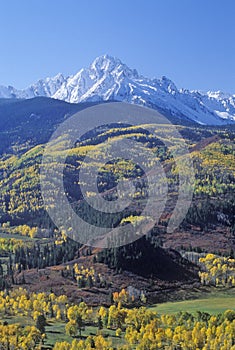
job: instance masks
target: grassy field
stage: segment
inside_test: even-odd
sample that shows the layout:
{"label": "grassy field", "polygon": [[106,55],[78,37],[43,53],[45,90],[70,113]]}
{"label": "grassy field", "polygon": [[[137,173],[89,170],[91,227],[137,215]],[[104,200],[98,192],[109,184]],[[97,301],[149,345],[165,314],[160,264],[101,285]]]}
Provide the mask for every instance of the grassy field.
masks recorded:
{"label": "grassy field", "polygon": [[33,239],[27,236],[25,236],[18,234],[8,233],[1,230],[0,231],[0,238],[15,239],[26,241],[33,241]]}
{"label": "grassy field", "polygon": [[174,302],[170,302],[154,305],[149,308],[154,311],[160,314],[171,314],[176,313],[182,311],[186,311],[190,313],[194,313],[197,311],[202,311],[207,312],[213,314],[221,313],[228,309],[232,309],[235,310],[235,290],[234,295],[228,294],[230,295],[222,294],[217,296],[213,294],[212,296],[205,298],[183,301]]}
{"label": "grassy field", "polygon": [[[44,344],[45,346],[52,347],[56,343],[54,342],[59,342],[66,341],[71,342],[74,338],[67,335],[66,336],[65,329],[65,325],[67,325],[63,322],[53,321],[49,321],[48,326],[46,326],[46,333],[47,337]],[[114,345],[119,345],[123,343],[123,339],[121,338],[117,338],[115,334],[115,331],[106,329],[103,329],[101,332],[104,337],[107,338],[109,337]],[[86,326],[84,330],[82,332],[82,339],[84,339],[91,335],[96,336],[98,331],[97,327],[93,326]]]}
{"label": "grassy field", "polygon": [[51,241],[51,239],[49,238],[42,238],[38,237],[32,238],[28,236],[25,236],[19,233],[12,233],[10,227],[7,231],[4,229],[0,228],[0,238],[15,239],[30,242],[38,242],[44,244],[45,244]]}
{"label": "grassy field", "polygon": [[[71,343],[74,338],[70,336],[65,333],[65,327],[66,323],[61,321],[52,320],[48,320],[48,324],[45,329],[46,331],[46,338],[44,342],[44,347],[52,348],[56,342],[61,342],[66,341]],[[6,322],[10,324],[18,323],[22,325],[31,325],[29,326],[35,325],[35,321],[31,317],[23,316],[6,316],[0,317],[0,322]],[[114,330],[104,328],[104,329],[100,331],[102,335],[106,338],[111,338],[113,346],[124,344],[124,339],[116,337]],[[94,336],[97,335],[98,328],[94,326],[87,326],[87,324],[82,332],[82,339],[86,338],[90,335]]]}

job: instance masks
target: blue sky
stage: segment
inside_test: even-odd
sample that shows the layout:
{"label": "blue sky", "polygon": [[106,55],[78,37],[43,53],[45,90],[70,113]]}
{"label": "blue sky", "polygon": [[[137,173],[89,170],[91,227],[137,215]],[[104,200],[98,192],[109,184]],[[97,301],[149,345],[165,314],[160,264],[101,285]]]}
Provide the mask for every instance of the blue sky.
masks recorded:
{"label": "blue sky", "polygon": [[0,2],[0,85],[12,85],[18,88],[23,88],[40,78],[54,75],[61,72],[67,75],[75,73],[81,68],[90,64],[95,57],[106,53],[118,57],[131,68],[135,68],[141,73],[149,77],[158,77],[165,75],[174,81],[178,87],[206,90],[221,90],[235,94],[235,71],[234,67],[235,57],[235,0],[229,0],[119,0],[115,1],[109,0],[10,0]]}

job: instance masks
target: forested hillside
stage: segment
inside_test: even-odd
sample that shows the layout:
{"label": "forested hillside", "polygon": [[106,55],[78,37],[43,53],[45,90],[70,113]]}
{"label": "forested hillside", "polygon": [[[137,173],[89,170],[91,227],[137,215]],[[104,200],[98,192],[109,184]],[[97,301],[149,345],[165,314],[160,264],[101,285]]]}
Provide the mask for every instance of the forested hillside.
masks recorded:
{"label": "forested hillside", "polygon": [[[63,176],[66,196],[74,211],[87,222],[97,227],[121,227],[126,238],[131,234],[129,227],[135,228],[137,224],[145,224],[146,218],[142,213],[153,185],[147,182],[142,168],[131,160],[119,158],[105,163],[101,162],[102,151],[108,152],[117,140],[134,140],[140,147],[132,153],[137,157],[143,157],[145,149],[153,155],[149,161],[155,160],[161,162],[167,179],[168,193],[165,207],[158,222],[143,236],[124,246],[120,237],[117,244],[116,237],[110,236],[110,247],[106,249],[85,246],[73,239],[72,229],[58,228],[48,215],[43,202],[40,181],[40,174],[43,154],[48,140],[58,124],[77,111],[90,106],[90,104],[73,105],[45,98],[24,101],[0,100],[0,133],[2,142],[0,148],[0,313],[0,347],[8,349],[117,349],[121,350],[166,349],[219,349],[229,350],[234,348],[234,307],[227,307],[234,295],[235,209],[235,131],[233,127],[201,126],[173,119],[178,131],[177,138],[172,125],[160,125],[162,132],[154,136],[146,129],[146,125],[131,126],[119,123],[103,126],[91,131],[77,141],[68,151]],[[122,211],[113,213],[103,213],[93,208],[85,201],[80,189],[79,171],[88,152],[90,160],[85,168],[88,179],[95,165],[99,168],[97,187],[108,205],[117,198],[117,185],[120,180],[133,181],[134,191],[130,197],[130,205]],[[187,144],[195,175],[192,203],[185,218],[174,232],[168,233],[167,226],[177,201],[179,190],[179,172],[173,154],[174,149],[180,146],[182,139]],[[184,312],[176,314],[156,313],[147,308],[153,303],[194,298],[208,297],[211,293],[225,293],[225,308],[220,310],[214,315],[198,310],[192,313]],[[57,169],[66,145],[66,138],[60,137],[56,141],[53,151],[55,161],[46,166],[51,169]],[[52,192],[47,192],[51,205],[55,206]],[[91,189],[88,196],[96,202],[96,195]]]}

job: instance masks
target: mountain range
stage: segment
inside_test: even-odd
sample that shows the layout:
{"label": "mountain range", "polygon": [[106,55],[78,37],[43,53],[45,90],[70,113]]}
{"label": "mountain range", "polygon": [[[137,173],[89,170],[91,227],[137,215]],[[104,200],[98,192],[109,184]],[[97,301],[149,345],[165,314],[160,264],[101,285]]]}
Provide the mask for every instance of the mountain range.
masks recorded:
{"label": "mountain range", "polygon": [[28,99],[40,96],[53,98],[71,103],[111,101],[121,101],[143,105],[160,111],[167,116],[173,116],[180,118],[192,120],[200,124],[215,125],[221,125],[229,123],[235,123],[235,95],[230,94],[226,94],[220,91],[216,92],[209,91],[205,93],[196,90],[178,89],[172,81],[164,76],[158,79],[154,78],[152,79],[144,77],[138,73],[135,69],[131,69],[119,59],[108,55],[104,55],[96,58],[88,68],[84,68],[74,75],[64,77],[61,73],[51,78],[42,79],[22,91],[10,86],[0,86],[0,98]]}

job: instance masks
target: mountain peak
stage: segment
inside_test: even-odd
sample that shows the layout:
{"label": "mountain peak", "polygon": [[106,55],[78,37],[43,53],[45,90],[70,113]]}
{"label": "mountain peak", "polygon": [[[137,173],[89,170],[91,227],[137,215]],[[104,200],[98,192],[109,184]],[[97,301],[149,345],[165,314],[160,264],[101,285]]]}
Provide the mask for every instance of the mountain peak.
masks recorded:
{"label": "mountain peak", "polygon": [[91,65],[91,66],[94,65],[102,65],[103,63],[112,62],[118,64],[122,63],[120,59],[116,57],[112,56],[108,54],[103,54],[105,55],[101,55],[97,57],[96,57]]}
{"label": "mountain peak", "polygon": [[106,54],[96,58],[91,64],[89,68],[89,70],[96,72],[99,75],[106,74],[104,73],[109,73],[117,66],[121,64],[122,64],[120,60]]}
{"label": "mountain peak", "polygon": [[105,54],[96,58],[87,68],[83,68],[75,74],[68,77],[64,77],[62,72],[51,78],[42,79],[24,90],[17,90],[12,87],[8,87],[0,86],[0,97],[9,98],[31,98],[37,96],[43,96],[50,97],[68,102],[76,103],[88,101],[93,102],[108,100],[113,100],[122,101],[139,104],[157,109],[164,113],[182,118],[186,118],[191,119],[201,124],[222,124],[230,122],[235,122],[235,96],[222,93],[221,91],[204,93],[197,91],[190,91],[186,89],[182,89],[178,90],[174,82],[165,76],[163,76],[159,79],[151,79],[140,76],[136,70],[130,68],[118,58]]}
{"label": "mountain peak", "polygon": [[116,74],[120,76],[121,75],[124,77],[132,77],[136,78],[138,77],[138,73],[135,69],[131,69],[118,58],[107,54],[98,57],[93,61],[89,68],[89,69],[99,73],[99,75],[108,74]]}
{"label": "mountain peak", "polygon": [[161,86],[165,89],[170,93],[174,94],[178,92],[178,90],[176,86],[173,81],[166,77],[167,76],[162,76],[159,80]]}

